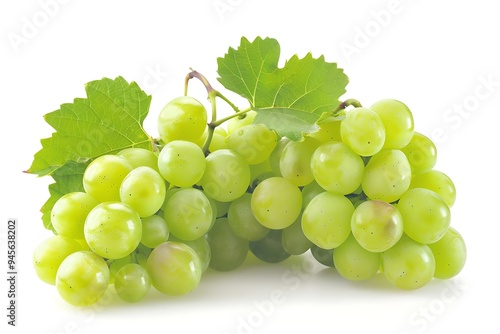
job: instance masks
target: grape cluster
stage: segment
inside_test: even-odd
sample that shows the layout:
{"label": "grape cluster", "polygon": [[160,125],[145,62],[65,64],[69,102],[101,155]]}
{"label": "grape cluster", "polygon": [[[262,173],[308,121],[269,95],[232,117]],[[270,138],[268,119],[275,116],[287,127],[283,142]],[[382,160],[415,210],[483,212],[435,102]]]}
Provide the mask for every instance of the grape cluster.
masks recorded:
{"label": "grape cluster", "polygon": [[40,279],[55,286],[63,299],[73,305],[82,306],[96,303],[110,287],[126,302],[138,302],[149,293],[151,286],[168,295],[182,295],[196,289],[205,270],[229,271],[238,268],[250,252],[264,262],[276,263],[308,251],[323,265],[335,268],[341,276],[354,281],[367,280],[380,272],[395,286],[404,289],[419,289],[434,278],[447,279],[459,274],[465,262],[466,252],[463,238],[450,224],[450,211],[456,196],[454,184],[446,174],[434,169],[437,155],[435,146],[429,138],[415,131],[412,113],[403,102],[391,99],[378,101],[369,108],[356,107],[344,112],[344,117],[321,121],[319,131],[306,135],[302,141],[292,141],[263,125],[253,122],[256,112],[252,111],[225,122],[226,127],[207,128],[207,114],[203,105],[193,97],[183,96],[172,100],[161,111],[158,119],[159,143],[155,152],[139,148],[128,148],[116,153],[100,156],[89,164],[83,175],[83,192],[71,192],[61,197],[52,208],[51,219],[55,234],[41,243],[34,252],[34,266]]}

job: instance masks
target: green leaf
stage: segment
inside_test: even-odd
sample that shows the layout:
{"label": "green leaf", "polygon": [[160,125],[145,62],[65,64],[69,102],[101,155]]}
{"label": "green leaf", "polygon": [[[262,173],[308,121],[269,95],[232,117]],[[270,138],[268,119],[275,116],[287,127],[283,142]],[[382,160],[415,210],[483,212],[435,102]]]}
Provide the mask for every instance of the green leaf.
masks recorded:
{"label": "green leaf", "polygon": [[112,153],[128,147],[140,147],[149,149],[153,148],[152,138],[144,131],[142,124],[149,111],[151,97],[141,90],[135,82],[129,83],[119,76],[115,80],[106,78],[90,82],[85,85],[87,98],[76,98],[72,103],[62,104],[59,110],[46,114],[43,118],[56,130],[50,138],[41,139],[42,149],[35,154],[32,164],[27,172],[41,176],[51,174],[71,161],[83,163],[104,154]]}
{"label": "green leaf", "polygon": [[[225,56],[218,59],[218,79],[224,87],[246,98],[253,109],[266,111],[284,119],[299,119],[301,122],[291,122],[286,132],[294,138],[302,138],[302,132],[316,131],[317,127],[304,127],[303,121],[311,122],[316,121],[323,113],[334,111],[339,104],[339,99],[346,91],[348,80],[342,69],[338,68],[336,63],[326,62],[323,56],[315,58],[309,53],[303,59],[295,55],[291,57],[282,68],[278,67],[280,52],[280,45],[275,39],[258,37],[252,42],[245,38],[241,39],[240,46],[236,49],[230,48]],[[277,131],[278,122],[267,123],[270,115],[260,116],[260,121]],[[299,112],[317,115],[317,117],[297,117]],[[290,117],[286,117],[287,109],[291,113]]]}
{"label": "green leaf", "polygon": [[55,182],[49,185],[49,190],[50,196],[41,209],[42,215],[42,220],[45,228],[54,231],[51,221],[51,212],[53,207],[57,200],[67,193],[84,191],[83,184],[83,174],[88,164],[89,163],[84,163],[68,162],[67,164],[55,171],[52,175]]}
{"label": "green leaf", "polygon": [[257,114],[254,120],[254,123],[262,123],[274,130],[281,136],[285,136],[294,141],[300,141],[303,137],[303,133],[312,133],[318,131],[319,127],[316,123],[319,117],[313,113],[309,113],[299,110],[283,108],[275,108],[271,109],[257,109]]}

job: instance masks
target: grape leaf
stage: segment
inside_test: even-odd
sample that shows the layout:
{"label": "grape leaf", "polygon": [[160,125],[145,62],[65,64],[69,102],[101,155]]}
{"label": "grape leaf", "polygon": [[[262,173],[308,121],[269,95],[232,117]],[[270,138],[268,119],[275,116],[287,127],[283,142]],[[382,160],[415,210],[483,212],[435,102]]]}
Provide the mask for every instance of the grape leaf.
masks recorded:
{"label": "grape leaf", "polygon": [[82,180],[83,180],[83,174],[88,164],[89,163],[83,163],[69,162],[62,167],[58,169],[51,175],[55,182],[48,186],[50,196],[41,209],[43,225],[47,229],[54,231],[51,221],[51,212],[54,205],[60,197],[68,193],[73,192],[84,191]]}
{"label": "grape leaf", "polygon": [[318,118],[316,114],[310,113],[305,113],[299,110],[283,108],[273,108],[271,109],[257,109],[257,114],[254,120],[254,123],[260,123],[265,124],[277,132],[281,137],[285,136],[294,141],[300,141],[303,133],[312,133],[320,129],[316,123]]}
{"label": "grape leaf", "polygon": [[[309,52],[303,59],[295,55],[291,57],[282,68],[278,67],[280,52],[280,45],[275,39],[258,37],[252,42],[243,37],[237,49],[230,48],[224,57],[218,58],[218,66],[219,82],[226,88],[244,97],[249,101],[251,108],[259,112],[265,110],[267,115],[256,117],[256,121],[264,123],[269,127],[295,140],[300,140],[304,133],[309,133],[317,130],[317,126],[312,126],[324,113],[331,112],[340,104],[339,99],[346,91],[348,80],[342,69],[338,68],[336,63],[326,62],[323,56],[315,59]],[[277,117],[270,117],[271,113],[275,113]]]}
{"label": "grape leaf", "polygon": [[151,99],[135,82],[129,83],[120,76],[115,79],[105,78],[87,83],[85,89],[87,97],[74,99],[73,103],[61,104],[60,109],[44,115],[44,120],[56,130],[50,138],[41,139],[42,149],[35,154],[32,164],[27,172],[41,176],[51,174],[71,161],[83,163],[101,155],[115,152],[128,147],[139,147],[153,149],[153,143],[151,138],[144,130],[142,126],[144,120],[148,113]]}

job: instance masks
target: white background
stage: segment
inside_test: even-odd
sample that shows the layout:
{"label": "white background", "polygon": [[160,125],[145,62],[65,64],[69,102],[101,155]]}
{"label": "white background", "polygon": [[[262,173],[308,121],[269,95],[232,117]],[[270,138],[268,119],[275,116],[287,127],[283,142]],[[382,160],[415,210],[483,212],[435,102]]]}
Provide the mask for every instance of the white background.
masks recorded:
{"label": "white background", "polygon": [[[0,268],[6,273],[6,221],[13,216],[18,219],[19,272],[18,293],[18,328],[6,326],[7,285],[2,277],[0,287],[1,331],[43,333],[96,333],[113,332],[134,333],[154,328],[164,332],[235,333],[335,332],[342,333],[433,333],[474,332],[481,329],[498,333],[498,246],[499,220],[496,214],[498,173],[494,160],[499,142],[500,75],[498,37],[500,23],[495,2],[489,0],[457,1],[404,0],[326,1],[203,0],[191,1],[113,0],[109,1],[28,0],[2,2],[0,9],[1,161],[1,235]],[[337,62],[351,79],[344,98],[356,98],[367,106],[380,98],[395,98],[404,101],[413,111],[417,130],[435,139],[438,149],[438,168],[454,180],[459,196],[452,210],[452,224],[465,238],[468,249],[467,265],[457,277],[448,281],[436,281],[417,291],[400,291],[390,287],[381,277],[365,283],[348,283],[332,271],[315,264],[307,256],[291,259],[275,266],[251,261],[233,273],[207,273],[197,290],[187,296],[171,298],[152,293],[150,297],[136,305],[125,304],[112,297],[90,309],[74,308],[62,302],[54,287],[38,281],[32,268],[31,255],[37,244],[51,234],[43,228],[38,210],[48,196],[47,187],[49,180],[21,173],[30,166],[33,154],[41,148],[39,139],[50,136],[52,130],[41,117],[76,97],[84,97],[83,85],[91,80],[122,75],[129,81],[136,81],[153,97],[150,114],[144,125],[151,135],[156,135],[155,121],[161,107],[171,98],[182,94],[184,77],[191,67],[205,74],[216,88],[221,88],[216,79],[216,57],[223,56],[229,46],[237,46],[242,35],[252,39],[259,35],[277,38],[282,47],[282,60],[298,53],[301,57],[310,51],[316,57],[324,53],[327,61]],[[204,91],[193,81],[191,93],[205,102]]]}

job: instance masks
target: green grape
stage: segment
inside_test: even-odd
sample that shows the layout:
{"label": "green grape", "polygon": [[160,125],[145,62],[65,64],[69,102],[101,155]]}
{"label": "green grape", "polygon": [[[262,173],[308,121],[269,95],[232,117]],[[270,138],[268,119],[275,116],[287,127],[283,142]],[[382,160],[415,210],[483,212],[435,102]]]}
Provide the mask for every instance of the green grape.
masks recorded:
{"label": "green grape", "polygon": [[230,135],[242,127],[246,125],[252,124],[257,114],[257,112],[252,110],[240,116],[231,118],[226,122],[227,126],[227,135]]}
{"label": "green grape", "polygon": [[426,171],[431,169],[435,166],[437,159],[437,150],[435,145],[431,139],[420,133],[414,132],[413,136],[409,143],[404,147],[401,150],[407,157],[411,167],[413,173],[418,173]]}
{"label": "green grape", "polygon": [[119,202],[105,202],[99,204],[89,213],[85,222],[84,229],[85,238],[91,250],[104,258],[111,259],[116,259],[124,257],[133,252],[140,243],[142,234],[142,224],[139,216],[129,205]]}
{"label": "green grape", "polygon": [[181,242],[168,241],[159,245],[150,253],[146,267],[150,277],[152,285],[159,291],[164,294],[173,296],[184,295],[191,292],[198,286],[201,279],[202,271],[202,264],[198,255],[192,248]]}
{"label": "green grape", "polygon": [[341,121],[337,120],[327,121],[319,124],[319,131],[311,133],[308,136],[316,139],[322,143],[326,143],[330,141],[341,141],[341,137],[340,132]]}
{"label": "green grape", "polygon": [[92,161],[87,167],[83,176],[83,185],[85,192],[100,202],[113,201],[120,201],[120,186],[123,180],[133,169],[132,165],[124,158],[114,155],[103,155]]}
{"label": "green grape", "polygon": [[129,263],[120,268],[116,274],[114,284],[116,293],[120,299],[130,303],[136,303],[143,299],[150,292],[151,282],[148,272],[140,265],[136,263]]}
{"label": "green grape", "polygon": [[259,240],[250,242],[249,247],[250,251],[260,260],[268,263],[278,263],[283,261],[290,257],[290,254],[286,252],[283,246],[282,238],[282,234],[283,230],[271,230],[265,237]]}
{"label": "green grape", "polygon": [[406,105],[398,100],[390,99],[386,99],[375,102],[370,108],[370,109],[376,112],[381,119],[386,129],[386,136],[383,148],[388,149],[401,149],[409,143],[414,133],[414,122],[412,113]]}
{"label": "green grape", "polygon": [[313,244],[313,246],[311,246],[310,251],[315,260],[316,260],[321,264],[328,267],[334,267],[334,263],[333,259],[334,249],[324,249]]}
{"label": "green grape", "polygon": [[109,283],[114,285],[116,274],[122,267],[133,262],[133,258],[132,255],[128,255],[122,258],[112,260],[108,260],[108,264],[110,275],[110,279]]}
{"label": "green grape", "polygon": [[225,202],[230,202],[238,198],[246,192],[250,183],[250,168],[243,158],[231,150],[227,149],[221,149],[209,154],[206,158],[206,170],[199,184],[210,197],[218,201]]}
{"label": "green grape", "polygon": [[379,152],[384,145],[386,134],[386,130],[382,121],[378,114],[370,109],[359,107],[348,111],[345,119],[341,121],[340,129],[342,142],[346,144],[357,154],[361,156],[371,156]]}
{"label": "green grape", "polygon": [[353,204],[345,196],[325,191],[313,198],[305,209],[302,215],[302,229],[306,237],[317,246],[326,249],[330,249],[335,248],[342,244],[347,238],[351,232],[350,223],[354,208]]}
{"label": "green grape", "polygon": [[368,200],[358,205],[354,211],[351,221],[351,227],[352,233],[358,243],[366,250],[372,252],[381,252],[386,250],[395,245],[402,236],[404,228],[403,217],[396,207],[386,202],[375,200]]}
{"label": "green grape", "polygon": [[251,241],[262,239],[269,232],[269,228],[262,225],[255,217],[252,211],[251,202],[252,195],[249,193],[245,193],[239,198],[235,200],[230,204],[227,216],[229,226],[236,235],[243,239]]}
{"label": "green grape", "polygon": [[360,281],[369,279],[376,275],[380,267],[380,253],[371,252],[367,250],[359,244],[352,234],[342,244],[335,249],[333,256],[334,265],[340,275],[345,278],[352,281]]}
{"label": "green grape", "polygon": [[170,184],[180,187],[190,187],[199,182],[205,171],[206,165],[205,156],[201,148],[192,142],[176,140],[168,143],[162,148],[158,158],[158,167],[161,174]]}
{"label": "green grape", "polygon": [[407,290],[421,288],[431,281],[434,275],[436,263],[431,249],[426,245],[419,243],[404,235],[395,245],[386,251],[381,253],[381,268],[385,276],[391,284],[399,288]]}
{"label": "green grape", "polygon": [[450,209],[444,200],[437,194],[430,190],[422,188],[415,188],[406,192],[399,200],[397,207],[403,217],[404,225],[404,232],[411,238],[420,243],[425,244],[433,243],[439,240],[445,234],[449,227],[451,218]]}
{"label": "green grape", "polygon": [[200,259],[202,266],[202,272],[205,272],[208,268],[210,263],[211,255],[211,250],[206,235],[194,240],[187,241],[181,240],[173,236],[170,237],[169,241],[177,241],[185,244],[192,248],[196,252]]}
{"label": "green grape", "polygon": [[436,267],[434,275],[435,278],[444,279],[448,279],[458,275],[465,265],[467,252],[465,243],[463,238],[456,229],[450,227],[441,239],[434,243],[428,244],[434,256],[436,263]]}
{"label": "green grape", "polygon": [[174,140],[183,140],[195,142],[202,136],[206,128],[207,122],[207,115],[205,107],[199,101],[192,97],[188,96],[181,96],[173,99],[164,106],[159,115],[157,124],[159,135],[165,144]]}
{"label": "green grape", "polygon": [[236,131],[232,132],[226,139],[229,148],[244,158],[246,162],[250,165],[261,163],[267,160],[277,143],[277,136],[275,132],[263,124],[249,124],[241,127]]}
{"label": "green grape", "polygon": [[277,143],[275,147],[271,153],[269,157],[269,163],[271,170],[275,177],[276,176],[282,176],[280,169],[280,161],[283,151],[287,145],[291,140],[290,139],[286,137],[282,137]]}
{"label": "green grape", "polygon": [[372,156],[365,168],[362,182],[362,188],[367,197],[371,199],[389,202],[393,202],[397,200],[408,190],[411,180],[411,168],[405,155],[399,150],[384,150]]}
{"label": "green grape", "polygon": [[142,166],[134,169],[124,178],[120,188],[120,198],[122,202],[129,205],[138,213],[140,217],[148,217],[156,213],[161,208],[165,198],[166,192],[166,185],[164,180],[159,173],[150,167]]}
{"label": "green grape", "polygon": [[212,228],[207,234],[207,240],[210,246],[211,252],[211,257],[209,267],[217,271],[230,271],[235,269],[242,265],[246,258],[249,250],[249,241],[241,238],[236,235],[229,226],[228,219],[226,218],[218,218]]}
{"label": "green grape", "polygon": [[65,258],[59,267],[56,278],[56,287],[62,299],[74,306],[88,306],[97,303],[107,291],[110,277],[109,270],[107,265],[103,258],[90,251],[78,251],[71,254]]}
{"label": "green grape", "polygon": [[162,216],[158,215],[152,215],[152,216],[141,218],[142,230],[141,243],[149,248],[154,248],[160,244],[168,240],[170,232],[167,224],[165,220]]}
{"label": "green grape", "polygon": [[85,220],[88,214],[99,202],[91,196],[84,192],[72,192],[64,195],[56,201],[51,211],[51,222],[53,227],[57,234],[66,236],[73,239],[84,239],[84,226]]}
{"label": "green grape", "polygon": [[252,212],[257,220],[264,226],[270,229],[282,229],[291,225],[299,215],[302,207],[302,195],[300,189],[288,180],[282,177],[272,177],[266,179],[259,183],[252,194],[251,203]]}
{"label": "green grape", "polygon": [[287,179],[297,186],[304,186],[312,182],[314,179],[313,173],[311,169],[311,157],[321,143],[317,140],[307,136],[304,141],[290,141],[283,150],[280,157],[280,172],[283,178]]}
{"label": "green grape", "polygon": [[166,204],[164,213],[164,217],[170,232],[176,237],[182,240],[194,240],[199,238],[208,232],[212,225],[214,216],[213,209],[209,199],[201,190],[194,188],[184,188],[174,193],[170,198]]}
{"label": "green grape", "polygon": [[456,188],[453,182],[449,176],[442,172],[437,170],[432,169],[424,172],[413,175],[410,185],[410,189],[417,188],[423,188],[431,190],[435,192],[445,201],[447,205],[451,208],[455,202],[456,198]]}
{"label": "green grape", "polygon": [[134,168],[145,166],[152,168],[159,172],[158,167],[158,157],[153,151],[142,148],[133,147],[120,150],[116,155],[121,157],[127,160],[132,166]]}
{"label": "green grape", "polygon": [[33,263],[34,269],[39,279],[48,284],[55,285],[57,270],[64,259],[72,253],[83,250],[82,246],[74,240],[61,235],[54,235],[42,241],[35,249],[33,255]]}
{"label": "green grape", "polygon": [[361,184],[364,170],[364,163],[362,158],[351,150],[346,144],[336,141],[330,141],[319,146],[311,157],[311,168],[315,181],[325,190],[344,195],[354,192]]}
{"label": "green grape", "polygon": [[302,204],[302,209],[305,209],[311,200],[317,195],[325,191],[316,181],[314,181],[309,184],[303,187],[302,190],[302,199],[303,197]]}
{"label": "green grape", "polygon": [[302,215],[299,216],[292,225],[282,230],[282,247],[288,254],[293,255],[299,255],[304,253],[312,247],[313,243],[305,236],[303,232],[301,223]]}

